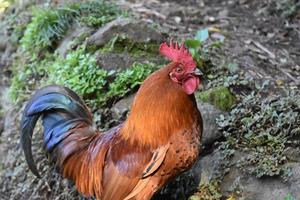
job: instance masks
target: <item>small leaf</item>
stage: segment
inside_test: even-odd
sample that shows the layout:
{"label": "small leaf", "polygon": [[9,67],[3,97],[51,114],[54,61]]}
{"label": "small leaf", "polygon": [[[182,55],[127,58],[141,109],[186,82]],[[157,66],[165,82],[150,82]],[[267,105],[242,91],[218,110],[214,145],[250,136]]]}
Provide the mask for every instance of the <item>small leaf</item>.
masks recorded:
{"label": "small leaf", "polygon": [[195,39],[201,42],[203,42],[209,38],[209,34],[208,29],[207,27],[206,29],[198,30],[196,34]]}
{"label": "small leaf", "polygon": [[227,66],[228,70],[233,73],[234,71],[235,73],[238,69],[238,65],[235,63],[229,63]]}
{"label": "small leaf", "polygon": [[185,45],[189,48],[191,48],[195,49],[200,46],[201,42],[198,40],[192,39],[188,39],[185,41]]}

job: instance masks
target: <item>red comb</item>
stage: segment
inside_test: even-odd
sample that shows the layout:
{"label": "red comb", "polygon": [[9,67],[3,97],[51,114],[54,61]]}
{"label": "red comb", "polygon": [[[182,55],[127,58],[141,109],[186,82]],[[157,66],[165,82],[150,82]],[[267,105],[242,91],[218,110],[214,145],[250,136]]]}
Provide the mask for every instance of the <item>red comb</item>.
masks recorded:
{"label": "red comb", "polygon": [[170,40],[170,45],[168,46],[166,42],[162,43],[160,46],[160,53],[168,58],[174,62],[178,62],[184,65],[185,67],[194,69],[196,66],[196,64],[188,50],[185,48],[184,43],[183,43],[180,48],[177,41],[175,44],[175,48],[172,40]]}

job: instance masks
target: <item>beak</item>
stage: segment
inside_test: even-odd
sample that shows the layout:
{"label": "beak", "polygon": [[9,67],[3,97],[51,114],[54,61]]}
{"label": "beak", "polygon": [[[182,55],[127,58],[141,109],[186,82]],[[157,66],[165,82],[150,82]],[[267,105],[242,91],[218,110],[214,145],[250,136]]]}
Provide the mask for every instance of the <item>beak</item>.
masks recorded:
{"label": "beak", "polygon": [[202,76],[203,75],[202,71],[198,68],[196,68],[194,72],[194,74],[198,76]]}

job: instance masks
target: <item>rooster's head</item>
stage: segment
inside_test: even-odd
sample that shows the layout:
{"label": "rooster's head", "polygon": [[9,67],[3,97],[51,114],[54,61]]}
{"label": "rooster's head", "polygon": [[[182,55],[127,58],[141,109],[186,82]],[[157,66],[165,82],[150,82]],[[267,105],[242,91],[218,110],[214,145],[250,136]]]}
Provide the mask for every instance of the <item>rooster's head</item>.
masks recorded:
{"label": "rooster's head", "polygon": [[202,74],[200,70],[196,67],[196,62],[194,61],[192,56],[182,43],[181,48],[176,41],[175,46],[174,45],[171,39],[169,47],[166,42],[161,44],[160,49],[160,53],[172,61],[169,74],[171,80],[181,85],[183,89],[188,95],[194,93],[195,91],[198,87],[200,83],[199,75],[201,75]]}

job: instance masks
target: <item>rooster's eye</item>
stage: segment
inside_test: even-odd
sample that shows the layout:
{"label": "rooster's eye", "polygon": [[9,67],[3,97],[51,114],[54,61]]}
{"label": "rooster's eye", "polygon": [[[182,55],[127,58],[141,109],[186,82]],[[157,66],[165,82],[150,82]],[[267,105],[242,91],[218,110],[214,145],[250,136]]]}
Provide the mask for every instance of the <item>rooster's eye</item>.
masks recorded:
{"label": "rooster's eye", "polygon": [[178,67],[174,70],[178,73],[180,73],[184,70],[180,67]]}

